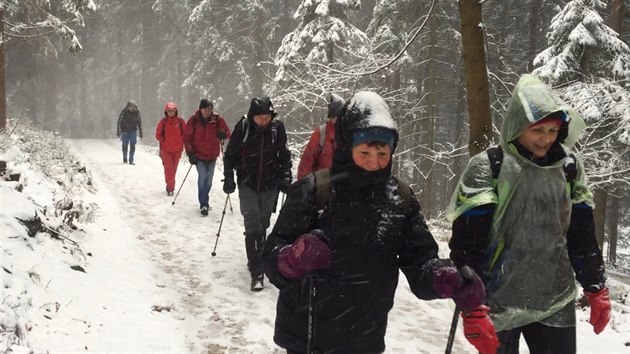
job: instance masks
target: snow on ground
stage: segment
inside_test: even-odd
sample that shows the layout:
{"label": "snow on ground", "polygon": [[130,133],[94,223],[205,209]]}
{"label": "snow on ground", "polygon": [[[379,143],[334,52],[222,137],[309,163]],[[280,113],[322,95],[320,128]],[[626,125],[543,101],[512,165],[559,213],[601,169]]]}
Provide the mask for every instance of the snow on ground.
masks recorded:
{"label": "snow on ground", "polygon": [[[98,215],[93,223],[85,224],[72,235],[84,254],[78,256],[72,247],[59,247],[59,242],[42,233],[33,238],[25,237],[13,226],[7,229],[9,208],[26,210],[11,203],[15,192],[3,183],[0,221],[3,225],[2,238],[2,266],[13,270],[14,277],[2,272],[2,303],[28,319],[23,342],[15,350],[29,348],[38,353],[112,352],[161,353],[285,353],[272,341],[277,291],[270,283],[263,292],[250,293],[238,194],[230,196],[217,244],[217,236],[227,195],[221,191],[222,163],[217,164],[210,199],[212,209],[207,217],[200,216],[196,193],[196,169],[191,170],[176,200],[166,196],[161,162],[154,147],[138,144],[134,166],[123,164],[119,141],[112,140],[70,140],[69,144],[87,167],[93,178],[95,194],[85,193],[84,202],[98,204]],[[412,295],[403,275],[400,282],[386,337],[387,353],[444,353],[452,315],[452,307],[447,300],[421,301]],[[627,353],[630,340],[630,307],[627,298],[615,303],[612,324],[598,337],[587,322],[588,311],[578,311],[578,353]],[[476,353],[462,336],[461,323],[456,336],[453,353]],[[32,180],[25,188],[24,193],[46,194],[43,180]],[[177,175],[178,189],[190,165],[182,159]],[[84,258],[85,273],[69,269]],[[37,274],[38,281],[16,275],[32,272]],[[441,241],[441,256],[446,257],[446,243]],[[612,291],[618,286],[627,294],[627,287],[613,282]],[[438,238],[445,241],[444,231],[436,231]],[[0,351],[6,347],[0,336]],[[0,323],[9,321],[0,314]],[[210,256],[216,244],[216,257]],[[525,344],[520,353],[528,353]]]}

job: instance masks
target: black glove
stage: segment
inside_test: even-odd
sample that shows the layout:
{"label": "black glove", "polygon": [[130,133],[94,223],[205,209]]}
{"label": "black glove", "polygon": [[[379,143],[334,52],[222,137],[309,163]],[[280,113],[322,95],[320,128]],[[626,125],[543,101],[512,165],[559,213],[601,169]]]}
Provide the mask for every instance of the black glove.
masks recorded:
{"label": "black glove", "polygon": [[288,177],[286,177],[279,182],[278,187],[279,191],[283,193],[287,194],[291,185],[292,181],[290,174]]}
{"label": "black glove", "polygon": [[224,140],[227,139],[227,133],[223,130],[218,130],[217,132],[217,136],[220,140]]}
{"label": "black glove", "polygon": [[196,165],[197,161],[198,161],[196,156],[194,152],[187,152],[188,157],[190,165]]}
{"label": "black glove", "polygon": [[236,184],[234,180],[234,178],[233,171],[226,171],[224,174],[223,186],[223,190],[225,194],[230,194],[234,192],[236,188]]}

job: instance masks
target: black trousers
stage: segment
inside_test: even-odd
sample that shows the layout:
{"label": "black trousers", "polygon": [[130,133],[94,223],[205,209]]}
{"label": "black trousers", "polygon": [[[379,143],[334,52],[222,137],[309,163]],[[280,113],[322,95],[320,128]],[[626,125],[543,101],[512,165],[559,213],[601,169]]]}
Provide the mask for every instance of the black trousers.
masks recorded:
{"label": "black trousers", "polygon": [[500,344],[497,354],[519,354],[519,341],[522,334],[529,348],[531,354],[576,354],[576,327],[551,327],[537,322],[509,330],[497,332]]}

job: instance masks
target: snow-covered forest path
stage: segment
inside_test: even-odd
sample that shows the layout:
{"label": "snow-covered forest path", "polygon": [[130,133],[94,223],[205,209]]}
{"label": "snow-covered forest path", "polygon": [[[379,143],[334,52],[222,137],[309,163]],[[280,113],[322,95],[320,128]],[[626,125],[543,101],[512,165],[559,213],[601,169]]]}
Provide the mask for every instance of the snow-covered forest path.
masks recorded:
{"label": "snow-covered forest path", "polygon": [[[150,258],[164,271],[160,274],[146,274],[155,278],[155,287],[169,287],[180,295],[172,304],[174,316],[181,320],[192,352],[224,353],[230,350],[271,353],[277,349],[272,340],[274,316],[267,316],[274,311],[277,290],[270,285],[265,291],[254,293],[249,292],[249,275],[247,271],[241,226],[242,222],[236,193],[231,196],[233,214],[228,206],[215,256],[211,257],[218,230],[225,198],[221,188],[222,167],[217,167],[210,198],[211,210],[207,218],[200,215],[197,201],[196,170],[192,168],[173,206],[174,197],[166,197],[163,169],[155,147],[138,144],[135,159],[136,165],[123,164],[120,143],[116,140],[73,140],[71,144],[92,173],[99,191],[114,195],[120,205],[120,222],[128,224],[133,233],[127,237],[135,238],[145,246]],[[179,188],[190,165],[181,161],[177,174],[177,188]]]}
{"label": "snow-covered forest path", "polygon": [[[221,191],[222,162],[218,161],[210,197],[211,210],[207,218],[200,215],[197,201],[196,170],[192,168],[174,204],[173,197],[166,197],[162,164],[155,147],[137,144],[135,165],[123,164],[120,142],[114,139],[106,140],[87,139],[68,141],[92,173],[99,193],[109,193],[119,204],[118,222],[128,224],[133,233],[127,236],[138,242],[163,273],[146,275],[154,278],[156,287],[166,287],[180,295],[172,301],[173,315],[180,320],[191,352],[220,353],[285,353],[273,343],[273,328],[278,290],[267,282],[264,292],[250,293],[238,194],[230,195],[233,213],[228,206],[221,230],[215,258],[211,256],[215,243],[226,195]],[[442,353],[446,343],[452,311],[445,300],[427,302],[416,299],[409,291],[405,278],[401,277],[394,308],[391,313],[386,341],[388,353]],[[475,352],[459,332],[453,349],[459,353]],[[177,172],[176,193],[190,167],[184,155]]]}
{"label": "snow-covered forest path", "polygon": [[[232,211],[228,205],[221,230],[215,257],[210,256],[215,244],[226,196],[222,191],[223,162],[218,161],[210,197],[211,210],[207,218],[200,215],[197,199],[197,171],[192,168],[174,204],[173,197],[166,197],[163,169],[156,147],[138,144],[135,159],[136,165],[123,164],[120,142],[116,140],[86,140],[68,141],[93,176],[97,191],[115,201],[114,210],[102,210],[103,214],[108,213],[106,220],[115,220],[131,233],[127,237],[130,247],[146,253],[137,255],[139,259],[149,259],[158,271],[148,270],[144,280],[152,279],[157,293],[177,294],[168,298],[170,302],[154,304],[173,308],[168,314],[177,320],[177,328],[163,336],[183,336],[188,353],[285,353],[272,342],[278,290],[268,282],[263,292],[250,293],[244,245],[242,221],[237,193],[230,195]],[[448,300],[420,301],[411,294],[405,277],[401,276],[396,294],[394,307],[390,313],[386,341],[386,353],[415,353],[431,354],[444,352],[453,311]],[[615,317],[603,336],[595,336],[587,321],[588,313],[581,310],[578,314],[578,353],[625,353],[624,344],[627,340],[627,329],[618,329],[626,323],[622,317]],[[453,353],[475,353],[474,348],[464,338],[460,324],[455,339]],[[447,257],[446,230],[433,230],[441,249],[440,256]],[[184,156],[177,171],[176,193],[190,166]],[[602,340],[615,344],[601,348]],[[109,229],[114,225],[101,224],[98,228]],[[527,346],[523,343],[520,353],[527,353]],[[133,274],[143,273],[136,269]],[[272,217],[273,224],[277,214]]]}

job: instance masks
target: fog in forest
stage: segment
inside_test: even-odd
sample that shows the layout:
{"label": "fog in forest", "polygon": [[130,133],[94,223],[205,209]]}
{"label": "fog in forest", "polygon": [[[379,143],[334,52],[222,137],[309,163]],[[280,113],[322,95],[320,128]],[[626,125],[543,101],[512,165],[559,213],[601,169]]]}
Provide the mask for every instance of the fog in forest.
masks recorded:
{"label": "fog in forest", "polygon": [[[393,172],[405,178],[419,195],[427,218],[441,218],[468,157],[469,119],[460,16],[457,2],[398,0],[303,1],[297,0],[107,0],[58,0],[44,6],[45,0],[15,1],[5,14],[5,76],[8,119],[29,119],[44,128],[71,138],[115,138],[118,115],[130,99],[136,101],[142,116],[144,144],[154,145],[155,124],[164,116],[163,107],[169,100],[178,104],[178,114],[186,120],[195,112],[202,97],[209,98],[231,127],[246,113],[253,96],[270,96],[286,127],[292,152],[298,157],[312,130],[325,122],[327,99],[334,92],[348,99],[359,90],[374,90],[386,99],[399,127],[400,138]],[[624,44],[630,40],[630,17],[602,2],[575,14],[565,23],[554,17],[563,11],[569,11],[575,2],[554,0],[484,2],[482,9],[491,119],[493,126],[486,138],[489,144],[495,144],[502,117],[518,77],[538,68],[535,59],[555,44],[572,48],[569,38],[550,40],[552,29],[613,25]],[[612,148],[596,137],[614,136],[597,126],[621,126],[622,117],[613,111],[604,124],[587,116],[592,141],[582,141],[583,153],[593,161],[611,161],[600,153],[613,149],[618,162],[617,171],[626,171],[628,143]],[[579,70],[614,67],[621,53],[608,53],[611,47],[604,41],[595,48],[597,55],[584,54],[578,63],[596,59]],[[593,185],[603,189],[630,180],[627,175],[601,173],[598,166],[586,164]],[[589,107],[568,91],[563,93],[582,112],[600,111],[604,105]],[[630,205],[627,188],[610,194],[621,197],[621,219]],[[66,26],[34,28],[52,15]],[[82,5],[73,14],[62,7],[70,3]],[[620,94],[628,91],[626,81],[618,80]],[[615,141],[623,141],[623,133],[616,133]],[[68,34],[76,30],[76,41]],[[594,14],[602,21],[591,21]]]}

